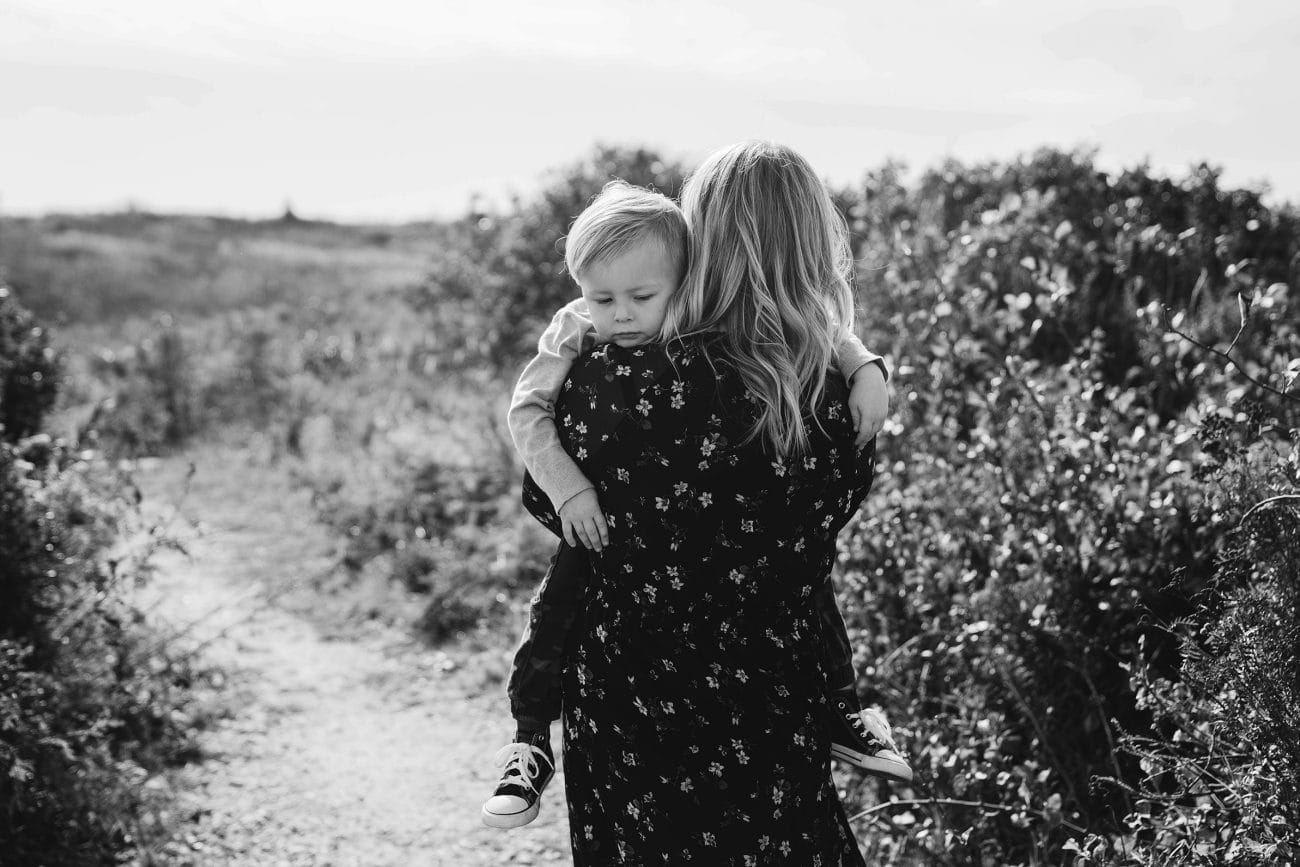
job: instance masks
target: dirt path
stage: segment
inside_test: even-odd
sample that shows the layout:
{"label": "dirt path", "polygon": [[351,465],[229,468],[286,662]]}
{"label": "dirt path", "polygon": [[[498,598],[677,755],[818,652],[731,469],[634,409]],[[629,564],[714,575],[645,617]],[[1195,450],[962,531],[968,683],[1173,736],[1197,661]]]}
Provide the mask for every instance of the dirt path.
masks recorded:
{"label": "dirt path", "polygon": [[561,775],[549,790],[539,820],[521,831],[502,832],[482,827],[478,812],[496,777],[490,760],[510,730],[500,679],[506,669],[506,646],[490,654],[422,649],[393,627],[343,628],[305,591],[313,579],[331,570],[334,538],[314,520],[307,494],[293,489],[282,469],[251,465],[245,453],[213,446],[184,457],[147,463],[136,473],[148,507],[166,509],[180,497],[189,460],[198,468],[175,524],[190,554],[167,553],[156,560],[160,571],[147,592],[155,594],[159,618],[209,639],[207,658],[228,671],[232,713],[201,738],[206,760],[181,770],[175,781],[186,823],[169,849],[183,865],[281,865],[494,865],[570,863]]}

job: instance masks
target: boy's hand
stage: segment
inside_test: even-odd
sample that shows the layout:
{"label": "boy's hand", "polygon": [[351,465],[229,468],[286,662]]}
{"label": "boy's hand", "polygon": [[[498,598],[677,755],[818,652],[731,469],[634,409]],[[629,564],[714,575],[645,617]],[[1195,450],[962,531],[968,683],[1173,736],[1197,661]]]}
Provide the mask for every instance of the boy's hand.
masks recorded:
{"label": "boy's hand", "polygon": [[609,542],[607,524],[594,488],[588,488],[572,497],[561,506],[559,510],[564,538],[569,545],[577,547],[580,543],[590,550],[600,552]]}
{"label": "boy's hand", "polygon": [[863,448],[881,429],[889,411],[889,399],[884,377],[879,364],[873,362],[862,366],[855,374],[849,397],[850,409],[857,433],[855,444],[858,449]]}

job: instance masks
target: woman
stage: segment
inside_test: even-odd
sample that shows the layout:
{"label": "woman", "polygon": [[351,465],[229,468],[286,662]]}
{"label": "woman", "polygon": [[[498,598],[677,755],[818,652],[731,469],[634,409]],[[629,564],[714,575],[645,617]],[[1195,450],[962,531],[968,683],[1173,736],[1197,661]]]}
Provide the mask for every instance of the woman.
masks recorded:
{"label": "woman", "polygon": [[[610,544],[593,558],[593,574],[564,677],[565,770],[575,864],[863,865],[830,777],[823,672],[819,670],[819,620],[809,599],[833,566],[836,535],[869,489],[874,448],[856,451],[843,378],[831,368],[834,337],[852,318],[845,231],[821,182],[799,155],[780,146],[746,142],[712,156],[688,181],[682,197],[693,243],[690,269],[664,323],[664,348],[601,346],[576,364],[556,406],[566,448],[597,487],[610,524]],[[559,528],[548,499],[526,482],[525,503],[552,530]]]}

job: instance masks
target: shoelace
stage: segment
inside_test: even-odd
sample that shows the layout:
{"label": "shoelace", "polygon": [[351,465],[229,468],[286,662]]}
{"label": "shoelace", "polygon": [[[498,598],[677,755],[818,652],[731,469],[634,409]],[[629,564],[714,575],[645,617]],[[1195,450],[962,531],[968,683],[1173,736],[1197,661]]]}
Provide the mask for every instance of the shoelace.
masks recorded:
{"label": "shoelace", "polygon": [[500,784],[513,784],[534,792],[538,791],[533,781],[539,774],[538,756],[550,763],[550,759],[544,751],[535,745],[526,743],[512,743],[501,748],[495,756],[494,763],[505,770]]}
{"label": "shoelace", "polygon": [[874,744],[883,746],[870,730],[857,712],[849,712],[844,714],[845,718],[849,722],[850,728],[863,738],[863,740],[870,744]]}
{"label": "shoelace", "polygon": [[877,732],[872,732],[865,719],[862,720],[863,726],[868,732],[869,737],[881,743],[884,747],[893,751],[898,751],[897,746],[893,739],[891,726],[882,713],[874,708],[866,708],[861,712],[864,717],[868,716],[877,728]]}

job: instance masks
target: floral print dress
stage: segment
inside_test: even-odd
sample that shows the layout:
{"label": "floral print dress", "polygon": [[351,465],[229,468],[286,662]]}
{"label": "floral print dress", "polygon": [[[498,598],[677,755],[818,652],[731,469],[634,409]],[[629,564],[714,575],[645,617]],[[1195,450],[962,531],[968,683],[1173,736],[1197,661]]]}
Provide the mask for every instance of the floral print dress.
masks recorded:
{"label": "floral print dress", "polygon": [[[760,441],[742,442],[757,409],[715,335],[690,340],[672,349],[601,346],[578,360],[557,403],[557,419],[565,447],[596,486],[610,525],[610,545],[592,557],[592,577],[570,641],[563,681],[565,774],[574,865],[787,865],[833,867],[864,864],[830,777],[827,713],[819,664],[819,622],[810,595],[832,568],[838,534],[870,488],[874,448],[857,453],[843,378],[830,372],[807,453],[793,460],[765,453]],[[528,509],[554,532],[560,527],[546,496],[527,478],[523,495]]]}

